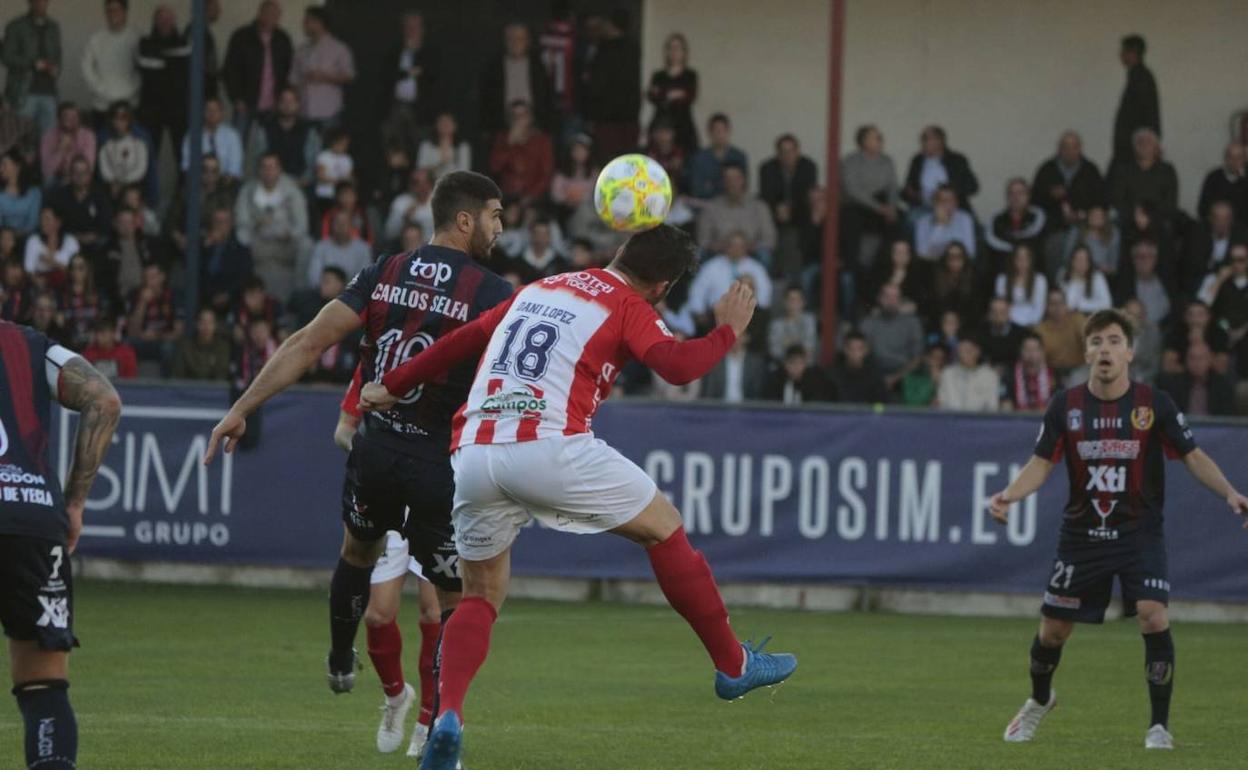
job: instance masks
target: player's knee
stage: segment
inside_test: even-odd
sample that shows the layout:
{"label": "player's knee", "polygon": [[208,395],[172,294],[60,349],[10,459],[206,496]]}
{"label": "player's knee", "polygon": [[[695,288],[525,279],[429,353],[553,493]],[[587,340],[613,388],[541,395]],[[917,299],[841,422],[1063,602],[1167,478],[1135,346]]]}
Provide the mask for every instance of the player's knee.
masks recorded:
{"label": "player's knee", "polygon": [[441,623],[441,614],[440,609],[436,604],[431,606],[422,604],[420,608],[419,617],[419,622],[427,624],[432,623]]}
{"label": "player's knee", "polygon": [[374,566],[384,549],[384,539],[373,541],[362,541],[348,534],[344,538],[340,554],[343,560],[355,567],[366,568]]}
{"label": "player's knee", "polygon": [[1073,624],[1050,621],[1047,619],[1042,625],[1038,635],[1042,645],[1049,648],[1061,647],[1067,642],[1073,631]]}
{"label": "player's knee", "polygon": [[1143,633],[1154,633],[1162,631],[1169,627],[1168,614],[1164,605],[1141,605],[1138,609],[1138,620]]}
{"label": "player's knee", "polygon": [[388,625],[396,620],[397,614],[397,608],[386,606],[375,607],[371,603],[366,610],[363,620],[368,627],[379,627]]}

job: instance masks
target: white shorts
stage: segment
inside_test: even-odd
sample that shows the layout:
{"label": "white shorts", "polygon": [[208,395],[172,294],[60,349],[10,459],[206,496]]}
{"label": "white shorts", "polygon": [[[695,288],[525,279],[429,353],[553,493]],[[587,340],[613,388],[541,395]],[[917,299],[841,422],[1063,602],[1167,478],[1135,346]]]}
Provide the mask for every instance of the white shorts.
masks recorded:
{"label": "white shorts", "polygon": [[398,532],[392,530],[387,532],[386,541],[386,549],[375,565],[370,580],[371,585],[387,582],[404,575],[407,570],[419,578],[423,578],[421,566],[417,560],[409,555],[408,541]]}
{"label": "white shorts", "polygon": [[582,534],[608,531],[629,522],[651,503],[657,493],[657,486],[637,465],[591,434],[505,444],[464,446],[450,457],[455,476],[455,494],[452,518],[459,557],[475,562],[495,557],[511,546],[521,528],[534,517],[551,529]]}

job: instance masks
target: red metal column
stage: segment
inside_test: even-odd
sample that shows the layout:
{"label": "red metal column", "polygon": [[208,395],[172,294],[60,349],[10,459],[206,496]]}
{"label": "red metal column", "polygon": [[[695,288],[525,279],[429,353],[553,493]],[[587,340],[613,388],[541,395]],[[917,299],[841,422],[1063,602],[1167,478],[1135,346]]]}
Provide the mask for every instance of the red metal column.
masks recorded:
{"label": "red metal column", "polygon": [[830,0],[828,99],[827,133],[826,210],[824,224],[822,271],[821,332],[822,345],[821,362],[825,365],[832,364],[836,351],[836,332],[838,320],[839,217],[840,195],[840,173],[839,164],[841,125],[841,109],[845,15],[845,0]]}

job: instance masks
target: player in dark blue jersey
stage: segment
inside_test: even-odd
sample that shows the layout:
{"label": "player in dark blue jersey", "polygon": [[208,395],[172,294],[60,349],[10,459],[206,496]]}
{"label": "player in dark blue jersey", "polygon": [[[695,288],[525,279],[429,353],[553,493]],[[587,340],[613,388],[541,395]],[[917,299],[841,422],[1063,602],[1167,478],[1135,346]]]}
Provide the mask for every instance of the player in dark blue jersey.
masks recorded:
{"label": "player in dark blue jersey", "polygon": [[991,514],[1005,524],[1010,506],[1036,491],[1064,456],[1070,482],[1070,496],[1064,511],[1057,556],[1043,597],[1041,626],[1031,648],[1032,695],[1007,727],[1004,737],[1007,742],[1031,741],[1041,719],[1057,702],[1050,683],[1075,622],[1101,623],[1111,599],[1114,577],[1120,582],[1127,615],[1137,614],[1145,646],[1146,672],[1152,712],[1145,748],[1170,749],[1174,745],[1167,726],[1174,671],[1174,650],[1167,613],[1169,587],[1163,530],[1164,458],[1179,458],[1200,483],[1225,499],[1233,512],[1248,515],[1248,499],[1235,490],[1212,459],[1198,448],[1184,416],[1165,393],[1129,379],[1128,367],[1133,357],[1133,330],[1131,321],[1118,310],[1105,310],[1091,315],[1084,327],[1085,357],[1092,373],[1088,384],[1057,393],[1049,404],[1032,458],[1006,489],[992,497]]}
{"label": "player in dark blue jersey", "polygon": [[[113,435],[122,408],[112,385],[81,357],[56,344],[32,328],[0,321],[0,624],[8,638],[13,691],[25,723],[25,754],[28,767],[52,770],[77,767],[77,723],[68,698],[68,653],[78,643],[73,632],[73,584],[70,558],[80,534],[87,495]],[[72,462],[62,490],[50,458],[51,406],[53,401],[80,413]]]}
{"label": "player in dark blue jersey", "polygon": [[[511,295],[511,285],[481,265],[501,231],[501,192],[490,178],[470,172],[453,172],[438,180],[432,199],[435,232],[431,243],[411,252],[387,256],[361,271],[336,300],[329,303],[311,323],[288,338],[214,430],[204,460],[211,463],[220,442],[231,453],[245,432],[247,416],[302,376],[329,347],[362,328],[361,363],[364,381],[379,381],[382,375]],[[348,457],[343,496],[344,541],[330,589],[331,650],[327,661],[329,686],[336,693],[353,688],[356,662],[353,640],[368,601],[371,570],[384,549],[386,530],[402,531],[428,580],[436,586],[443,611],[455,607],[461,589],[451,525],[453,478],[449,460],[451,417],[465,399],[474,374],[474,365],[467,363],[438,380],[406,393],[390,411],[369,414],[361,424]]]}

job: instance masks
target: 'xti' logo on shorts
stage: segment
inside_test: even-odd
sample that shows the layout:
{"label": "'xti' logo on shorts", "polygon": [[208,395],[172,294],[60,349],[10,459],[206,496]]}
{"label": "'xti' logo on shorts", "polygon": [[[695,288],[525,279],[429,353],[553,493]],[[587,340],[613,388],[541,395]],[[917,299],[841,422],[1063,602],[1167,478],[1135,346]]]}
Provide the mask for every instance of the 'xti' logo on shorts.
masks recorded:
{"label": "'xti' logo on shorts", "polygon": [[37,626],[44,627],[51,625],[56,628],[64,629],[68,627],[69,617],[68,598],[52,598],[39,596],[38,600],[44,612],[37,622]]}

